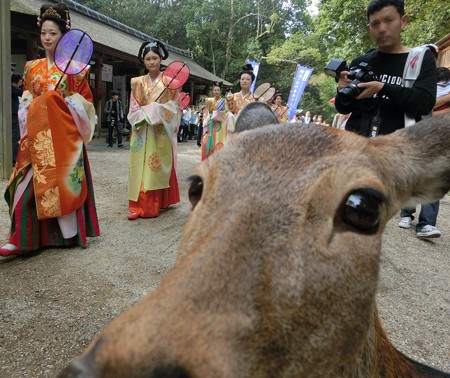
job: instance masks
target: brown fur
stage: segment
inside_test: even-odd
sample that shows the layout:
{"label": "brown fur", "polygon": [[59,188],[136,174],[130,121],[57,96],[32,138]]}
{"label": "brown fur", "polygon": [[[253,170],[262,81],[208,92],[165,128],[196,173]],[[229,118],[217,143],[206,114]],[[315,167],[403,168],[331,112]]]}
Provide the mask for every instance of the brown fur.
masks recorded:
{"label": "brown fur", "polygon": [[[450,116],[430,120],[390,135],[369,140],[348,132],[312,125],[267,126],[235,135],[225,148],[206,160],[198,169],[190,194],[194,208],[185,225],[177,262],[156,290],[105,328],[82,356],[63,371],[59,377],[410,377],[445,375],[410,360],[394,349],[382,330],[375,304],[382,233],[387,222],[408,200],[429,202],[442,196],[450,189]],[[343,219],[349,194],[359,189],[379,193],[380,223],[372,229],[361,230]]]}

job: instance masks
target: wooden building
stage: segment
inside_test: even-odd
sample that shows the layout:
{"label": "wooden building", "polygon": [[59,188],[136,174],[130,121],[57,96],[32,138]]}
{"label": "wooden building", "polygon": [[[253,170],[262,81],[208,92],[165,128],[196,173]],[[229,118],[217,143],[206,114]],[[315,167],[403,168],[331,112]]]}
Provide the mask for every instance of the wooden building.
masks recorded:
{"label": "wooden building", "polygon": [[[157,36],[153,37],[121,23],[71,0],[11,0],[11,61],[15,64],[16,72],[22,73],[25,61],[43,57],[45,52],[40,45],[39,36],[39,31],[36,24],[41,4],[52,2],[56,3],[61,2],[69,5],[72,27],[86,32],[92,39],[94,43],[94,51],[91,62],[90,85],[93,90],[99,123],[102,124],[102,110],[111,90],[119,91],[123,104],[127,106],[129,98],[129,85],[131,77],[142,75],[144,71],[142,66],[137,57],[138,51],[143,41],[154,40]],[[190,77],[182,89],[190,95],[192,105],[198,103],[206,94],[213,83],[223,80],[195,63],[191,52],[166,44],[170,57],[162,63],[166,65],[174,61],[184,61],[190,69]],[[227,86],[233,86],[228,82],[223,82]]]}

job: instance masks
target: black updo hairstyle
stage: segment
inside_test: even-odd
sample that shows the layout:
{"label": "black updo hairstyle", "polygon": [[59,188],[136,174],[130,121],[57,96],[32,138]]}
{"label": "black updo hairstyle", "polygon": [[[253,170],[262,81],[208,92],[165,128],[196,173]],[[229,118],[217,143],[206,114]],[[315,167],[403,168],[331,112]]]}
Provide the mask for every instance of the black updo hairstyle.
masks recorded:
{"label": "black updo hairstyle", "polygon": [[283,96],[281,92],[276,92],[273,97],[273,98],[275,101],[278,96],[282,98],[280,99],[283,99]]}
{"label": "black updo hairstyle", "polygon": [[241,77],[243,74],[247,74],[251,76],[252,82],[254,81],[255,77],[254,73],[253,72],[253,66],[250,64],[245,64],[242,69],[242,70],[239,75],[239,79],[241,79]]}
{"label": "black updo hairstyle", "polygon": [[141,63],[145,62],[144,61],[144,58],[149,51],[151,51],[155,53],[163,60],[167,59],[169,55],[169,54],[166,48],[162,42],[157,40],[153,40],[155,41],[149,41],[143,42],[139,50],[138,57]]}
{"label": "black updo hairstyle", "polygon": [[41,5],[40,11],[40,15],[37,19],[37,25],[40,30],[43,23],[48,20],[55,22],[58,26],[62,34],[64,34],[71,29],[71,24],[69,10],[67,5],[62,3],[53,4],[49,3]]}
{"label": "black updo hairstyle", "polygon": [[218,81],[214,83],[213,88],[214,89],[215,87],[219,87],[220,89],[221,90],[222,90],[223,84],[223,82],[222,81]]}

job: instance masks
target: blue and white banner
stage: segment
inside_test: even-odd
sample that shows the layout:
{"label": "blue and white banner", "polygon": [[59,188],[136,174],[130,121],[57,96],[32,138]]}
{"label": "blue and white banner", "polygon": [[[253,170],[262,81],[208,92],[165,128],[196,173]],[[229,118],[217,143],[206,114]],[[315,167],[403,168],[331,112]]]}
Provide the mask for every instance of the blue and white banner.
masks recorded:
{"label": "blue and white banner", "polygon": [[252,65],[253,69],[253,72],[255,76],[255,79],[254,79],[250,88],[250,92],[254,93],[256,83],[259,70],[260,64],[260,62],[251,61],[247,61],[247,63]]}
{"label": "blue and white banner", "polygon": [[288,109],[287,119],[292,119],[295,115],[297,108],[303,93],[306,86],[312,73],[313,69],[301,66],[302,65],[297,65],[297,69],[295,77],[290,92],[288,101],[287,105]]}

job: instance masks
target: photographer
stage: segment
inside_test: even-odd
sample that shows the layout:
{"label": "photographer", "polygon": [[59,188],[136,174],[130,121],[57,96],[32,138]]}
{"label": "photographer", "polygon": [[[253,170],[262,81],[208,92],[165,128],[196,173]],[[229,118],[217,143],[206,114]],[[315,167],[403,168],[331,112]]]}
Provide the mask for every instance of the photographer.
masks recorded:
{"label": "photographer", "polygon": [[[430,113],[434,106],[436,95],[436,64],[432,51],[426,49],[422,60],[420,55],[415,61],[409,58],[409,49],[401,44],[401,33],[407,25],[408,17],[404,11],[404,2],[400,0],[372,0],[367,9],[368,29],[377,46],[351,62],[351,72],[357,76],[356,83],[351,81],[355,79],[347,69],[340,73],[338,84],[338,91],[335,101],[335,107],[339,113],[351,115],[346,124],[346,130],[354,131],[364,136],[375,136],[379,134],[389,134],[398,129],[405,127],[405,122],[413,123],[419,121],[423,115]],[[405,65],[409,62],[412,68],[421,68],[411,87],[405,86],[404,73]],[[344,88],[344,94],[340,91]]]}
{"label": "photographer", "polygon": [[125,147],[122,143],[122,132],[124,116],[124,113],[121,101],[119,99],[119,93],[115,91],[111,91],[111,99],[106,102],[104,111],[107,116],[108,132],[108,147],[113,147],[113,132],[116,128],[116,132],[118,145],[119,148]]}

